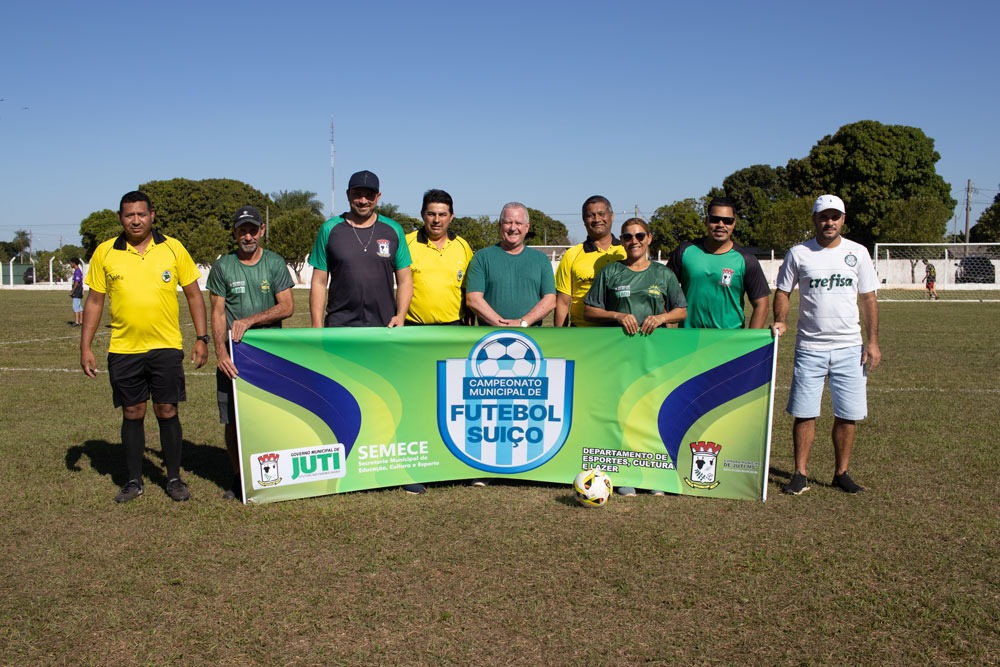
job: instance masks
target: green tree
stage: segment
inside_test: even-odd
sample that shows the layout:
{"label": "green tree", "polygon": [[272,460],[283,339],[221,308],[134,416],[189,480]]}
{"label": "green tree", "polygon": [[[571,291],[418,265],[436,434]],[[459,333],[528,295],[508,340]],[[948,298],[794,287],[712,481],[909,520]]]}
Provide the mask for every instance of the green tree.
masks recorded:
{"label": "green tree", "polygon": [[274,203],[274,207],[279,211],[289,211],[302,208],[308,209],[316,216],[323,218],[323,203],[317,197],[316,193],[303,190],[293,190],[291,191],[283,190],[277,192],[271,193],[270,197]]}
{"label": "green tree", "polygon": [[898,125],[885,125],[875,121],[865,120],[841,127],[835,134],[821,139],[804,159],[790,161],[787,168],[790,188],[799,196],[814,197],[825,192],[838,195],[846,201],[851,238],[870,247],[884,238],[886,222],[894,202],[920,198],[942,202],[944,206],[938,210],[944,216],[941,222],[946,223],[957,202],[950,196],[951,186],[935,171],[935,164],[941,157],[934,149],[934,142],[918,128]]}
{"label": "green tree", "polygon": [[49,271],[49,265],[52,259],[52,280],[57,281],[62,281],[67,280],[70,275],[70,268],[68,263],[62,261],[61,252],[57,250],[55,251],[42,251],[38,253],[35,266],[35,277],[36,283],[47,282],[50,280]]}
{"label": "green tree", "polygon": [[682,243],[686,241],[699,239],[705,235],[704,216],[704,203],[692,198],[688,198],[683,200],[659,207],[652,215],[649,222],[653,237],[650,251],[653,257],[665,256]]}
{"label": "green tree", "polygon": [[734,201],[738,220],[737,234],[741,243],[745,245],[759,245],[757,231],[770,207],[774,202],[795,197],[789,187],[787,170],[783,167],[773,167],[759,163],[739,170],[724,178],[721,189],[713,188],[707,199],[717,196],[726,196]]}
{"label": "green tree", "polygon": [[319,230],[324,221],[324,216],[314,208],[304,206],[287,210],[279,210],[271,219],[267,232],[266,246],[283,257],[292,268],[298,283],[302,283],[301,273]]}
{"label": "green tree", "polygon": [[791,199],[783,199],[772,203],[765,213],[757,231],[759,247],[772,249],[783,253],[793,246],[813,236],[815,229],[812,222],[812,208],[814,200],[810,196]]}
{"label": "green tree", "polygon": [[17,249],[14,243],[6,241],[0,241],[0,261],[5,263],[8,262],[17,255]]}
{"label": "green tree", "polygon": [[975,225],[970,228],[969,233],[970,242],[1000,242],[1000,194],[996,194],[993,202],[982,214]]}
{"label": "green tree", "polygon": [[89,261],[98,245],[106,240],[114,237],[122,232],[121,222],[117,213],[109,209],[102,210],[92,213],[80,222],[80,232],[84,250],[83,260]]}
{"label": "green tree", "polygon": [[569,245],[568,230],[563,223],[538,210],[529,207],[528,210],[531,227],[527,241],[527,245],[546,245],[550,246]]}
{"label": "green tree", "polygon": [[204,266],[210,266],[220,257],[233,249],[235,242],[230,232],[223,227],[224,222],[216,220],[208,220],[203,224],[193,227],[185,233],[185,238],[182,242],[196,264]]}
{"label": "green tree", "polygon": [[405,232],[408,233],[417,229],[423,225],[422,221],[418,218],[415,218],[404,213],[400,209],[398,205],[383,201],[378,205],[376,210],[378,214],[392,219],[399,223]]}
{"label": "green tree", "polygon": [[291,267],[298,283],[302,283],[301,273],[316,237],[317,232],[324,221],[323,205],[314,192],[303,190],[283,190],[270,194],[274,205],[274,212],[269,222],[266,244],[271,250],[281,255]]}
{"label": "green tree", "polygon": [[[948,220],[952,214],[952,209],[938,199],[925,196],[920,196],[905,200],[897,200],[890,203],[884,222],[881,226],[880,242],[889,243],[940,243],[944,239]],[[851,225],[852,221],[849,216],[846,224]]]}
{"label": "green tree", "polygon": [[59,259],[64,263],[68,265],[71,259],[76,258],[83,259],[86,253],[85,248],[75,245],[67,244],[59,248],[58,255]]}
{"label": "green tree", "polygon": [[468,242],[474,252],[498,242],[497,225],[487,216],[481,216],[477,218],[467,217],[455,217],[448,228]]}
{"label": "green tree", "polygon": [[24,262],[26,256],[30,256],[31,244],[31,236],[29,232],[25,230],[18,230],[14,232],[14,237],[12,242],[19,262]]}
{"label": "green tree", "polygon": [[233,215],[238,208],[245,205],[253,205],[263,213],[271,203],[267,196],[246,183],[230,179],[208,179],[197,181],[179,178],[162,181],[153,181],[140,185],[138,189],[146,193],[150,198],[156,211],[156,227],[166,234],[174,237],[183,243],[196,263],[203,265],[211,264],[217,257],[231,249],[233,244],[230,228]]}

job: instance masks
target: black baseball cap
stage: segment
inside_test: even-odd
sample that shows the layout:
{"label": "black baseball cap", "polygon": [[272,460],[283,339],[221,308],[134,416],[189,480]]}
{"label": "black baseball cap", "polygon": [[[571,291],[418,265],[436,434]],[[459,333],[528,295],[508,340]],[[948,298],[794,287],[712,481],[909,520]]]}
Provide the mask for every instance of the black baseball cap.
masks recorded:
{"label": "black baseball cap", "polygon": [[259,210],[252,206],[243,206],[236,211],[233,220],[233,227],[234,229],[243,224],[253,224],[259,227],[263,224]]}
{"label": "black baseball cap", "polygon": [[350,190],[356,188],[366,188],[380,193],[379,179],[372,171],[365,170],[354,173],[350,178],[347,189]]}

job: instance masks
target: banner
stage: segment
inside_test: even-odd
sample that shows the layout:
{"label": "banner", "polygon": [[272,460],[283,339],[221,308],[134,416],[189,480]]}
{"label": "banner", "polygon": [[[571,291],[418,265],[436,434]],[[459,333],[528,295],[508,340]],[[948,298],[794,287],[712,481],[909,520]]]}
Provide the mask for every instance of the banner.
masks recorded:
{"label": "banner", "polygon": [[768,330],[709,330],[657,329],[652,336],[628,336],[618,327],[503,329],[443,326],[437,327],[290,329],[251,329],[233,349],[238,434],[245,499],[260,503],[405,484],[481,478],[517,479],[570,484],[579,470],[599,467],[609,473],[615,485],[709,497],[765,499],[776,343]]}

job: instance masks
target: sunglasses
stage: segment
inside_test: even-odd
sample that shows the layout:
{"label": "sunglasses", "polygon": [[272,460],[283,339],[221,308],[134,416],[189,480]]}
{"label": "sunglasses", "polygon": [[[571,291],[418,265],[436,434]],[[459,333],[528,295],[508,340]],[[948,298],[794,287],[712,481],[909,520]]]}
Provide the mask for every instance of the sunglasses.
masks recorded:
{"label": "sunglasses", "polygon": [[728,226],[731,226],[735,224],[735,218],[715,215],[709,215],[709,219],[710,223],[722,223]]}
{"label": "sunglasses", "polygon": [[625,242],[629,242],[633,240],[633,238],[640,243],[644,241],[648,236],[646,232],[639,232],[634,234],[630,233],[621,233],[621,240]]}

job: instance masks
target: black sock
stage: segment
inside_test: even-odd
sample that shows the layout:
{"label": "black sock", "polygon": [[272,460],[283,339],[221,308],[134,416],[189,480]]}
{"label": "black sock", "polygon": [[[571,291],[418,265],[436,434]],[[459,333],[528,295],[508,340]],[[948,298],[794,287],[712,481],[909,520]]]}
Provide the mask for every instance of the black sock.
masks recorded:
{"label": "black sock", "polygon": [[160,432],[160,439],[168,480],[179,478],[180,474],[182,446],[182,431],[179,417],[177,415],[168,419],[158,419]]}
{"label": "black sock", "polygon": [[124,449],[128,476],[128,480],[137,480],[142,485],[142,471],[145,448],[144,420],[123,419],[121,430],[121,436]]}

